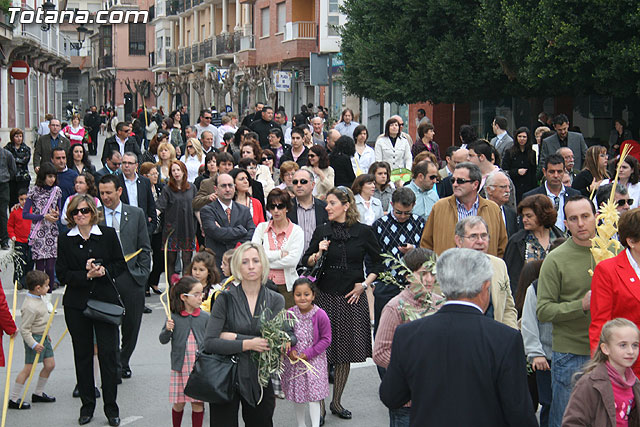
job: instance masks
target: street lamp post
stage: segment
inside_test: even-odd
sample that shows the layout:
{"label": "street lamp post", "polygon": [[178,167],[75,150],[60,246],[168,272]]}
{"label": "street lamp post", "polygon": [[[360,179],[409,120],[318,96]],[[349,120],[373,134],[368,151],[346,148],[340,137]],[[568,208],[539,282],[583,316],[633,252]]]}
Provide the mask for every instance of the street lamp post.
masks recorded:
{"label": "street lamp post", "polygon": [[70,42],[70,45],[72,49],[76,50],[80,50],[87,35],[90,31],[90,30],[85,27],[83,23],[76,28],[76,30],[78,34],[78,42]]}
{"label": "street lamp post", "polygon": [[[54,11],[56,7],[54,3],[49,0],[46,0],[41,6],[42,10],[43,8],[45,19],[49,11]],[[44,31],[49,31],[50,27],[50,23],[43,23],[41,26],[41,30]]]}

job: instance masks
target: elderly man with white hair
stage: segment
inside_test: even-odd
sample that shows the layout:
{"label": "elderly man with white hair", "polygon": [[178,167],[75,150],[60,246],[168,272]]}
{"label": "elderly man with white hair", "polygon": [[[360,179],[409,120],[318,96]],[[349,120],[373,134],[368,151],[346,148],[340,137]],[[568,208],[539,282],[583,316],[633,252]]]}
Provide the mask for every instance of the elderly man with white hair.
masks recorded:
{"label": "elderly man with white hair", "polygon": [[411,400],[411,426],[465,426],[488,427],[514,425],[526,427],[538,425],[528,391],[523,343],[519,331],[501,324],[484,315],[491,302],[491,280],[493,273],[492,263],[487,255],[477,250],[455,248],[445,251],[439,258],[436,265],[436,277],[448,301],[434,314],[398,327],[393,340],[390,364],[380,386],[380,399],[390,409],[399,408]]}
{"label": "elderly man with white hair", "polygon": [[508,237],[510,237],[518,231],[519,229],[518,221],[516,211],[508,204],[511,197],[511,182],[508,176],[502,171],[497,171],[490,174],[486,179],[484,188],[486,197],[497,204],[501,208],[502,217],[506,227]]}
{"label": "elderly man with white hair", "polygon": [[[517,321],[517,312],[515,308],[514,300],[511,292],[510,281],[506,264],[502,259],[492,255],[487,254],[492,265],[493,274],[490,287],[491,300],[485,314],[497,321],[518,330]],[[463,219],[456,224],[455,231],[455,237],[456,247],[476,250],[486,254],[490,237],[487,225],[484,219],[478,216],[470,216]]]}

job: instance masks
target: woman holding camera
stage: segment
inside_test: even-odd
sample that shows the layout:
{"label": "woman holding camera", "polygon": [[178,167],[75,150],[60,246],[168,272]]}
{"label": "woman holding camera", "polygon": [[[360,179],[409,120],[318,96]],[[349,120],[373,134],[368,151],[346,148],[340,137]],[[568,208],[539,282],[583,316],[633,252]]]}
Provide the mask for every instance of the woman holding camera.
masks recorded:
{"label": "woman holding camera", "polygon": [[70,231],[58,239],[58,255],[56,269],[57,276],[61,283],[67,285],[63,300],[65,320],[72,340],[76,377],[82,405],[78,422],[83,426],[91,421],[96,404],[93,363],[94,351],[94,331],[98,350],[104,405],[104,411],[110,426],[118,426],[120,422],[118,406],[116,402],[118,373],[117,371],[118,329],[117,325],[91,319],[83,314],[89,298],[118,305],[120,299],[114,285],[110,280],[120,275],[127,268],[115,229],[98,225],[99,215],[93,197],[86,195],[76,195],[68,205],[67,218]]}

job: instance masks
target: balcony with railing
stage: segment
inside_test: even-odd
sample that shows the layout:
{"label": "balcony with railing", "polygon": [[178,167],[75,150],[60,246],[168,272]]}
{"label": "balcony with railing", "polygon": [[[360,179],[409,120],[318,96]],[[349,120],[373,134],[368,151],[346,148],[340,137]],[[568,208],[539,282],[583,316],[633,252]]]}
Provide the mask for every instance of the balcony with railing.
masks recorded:
{"label": "balcony with railing", "polygon": [[225,55],[232,54],[240,50],[240,43],[241,33],[227,33],[216,36],[216,55]]}
{"label": "balcony with railing", "polygon": [[199,53],[199,44],[195,44],[191,46],[191,63],[195,63],[201,60],[203,58],[200,58]]}
{"label": "balcony with railing", "polygon": [[113,8],[124,9],[138,9],[139,5],[138,4],[138,0],[105,0],[104,5],[106,10],[109,10]]}
{"label": "balcony with railing", "polygon": [[297,22],[287,22],[285,25],[285,30],[284,35],[283,42],[294,40],[315,40],[317,32],[317,24],[312,21],[299,21]]}
{"label": "balcony with railing", "polygon": [[177,59],[177,55],[176,51],[167,49],[165,52],[166,56],[166,64],[167,68],[173,68],[177,67],[178,62]]}
{"label": "balcony with railing", "polygon": [[200,60],[205,60],[214,57],[216,53],[215,49],[214,38],[210,38],[205,40],[199,44],[199,56]]}
{"label": "balcony with railing", "polygon": [[98,58],[98,69],[112,68],[113,66],[113,56],[111,55],[106,55]]}

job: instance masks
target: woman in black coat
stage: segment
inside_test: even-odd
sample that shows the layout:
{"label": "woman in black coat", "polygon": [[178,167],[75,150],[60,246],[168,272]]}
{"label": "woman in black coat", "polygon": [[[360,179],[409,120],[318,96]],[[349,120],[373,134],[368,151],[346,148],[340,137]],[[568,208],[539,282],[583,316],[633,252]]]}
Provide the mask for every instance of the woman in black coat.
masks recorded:
{"label": "woman in black coat", "polygon": [[63,300],[65,319],[72,341],[77,382],[82,405],[78,422],[82,425],[91,422],[96,405],[95,388],[93,375],[94,335],[97,342],[105,412],[110,426],[117,426],[120,422],[118,406],[116,402],[118,370],[116,357],[119,345],[118,326],[86,317],[83,313],[89,298],[121,305],[119,294],[110,279],[118,276],[127,269],[119,241],[114,229],[106,226],[98,226],[99,215],[92,196],[78,195],[70,202],[67,212],[68,225],[72,229],[65,235],[60,235],[58,242],[58,256],[56,264],[56,272],[61,284],[67,285]]}
{"label": "woman in black coat", "polygon": [[[350,363],[363,362],[372,355],[371,328],[369,310],[365,291],[374,281],[382,268],[381,251],[377,240],[370,226],[359,223],[359,214],[352,191],[344,187],[338,187],[328,191],[326,199],[329,222],[317,227],[307,250],[302,259],[302,264],[310,267],[314,266],[326,251],[326,257],[316,283],[318,290],[315,303],[329,315],[332,332],[332,341],[327,351],[328,363],[335,365],[333,399],[330,405],[331,412],[345,419],[351,419],[352,413],[341,406],[341,398],[350,370]],[[370,260],[367,264],[368,275],[364,277],[363,262],[367,255]]]}
{"label": "woman in black coat", "polygon": [[516,204],[520,202],[525,193],[537,187],[536,173],[537,165],[536,154],[532,147],[533,140],[528,128],[522,127],[516,130],[515,135],[516,143],[506,151],[502,163],[502,169],[508,172],[516,191]]}
{"label": "woman in black coat", "polygon": [[355,179],[355,174],[352,166],[351,159],[355,153],[355,144],[353,139],[347,136],[341,136],[336,142],[334,148],[329,156],[330,165],[335,171],[334,183],[336,187],[341,186],[350,187]]}

